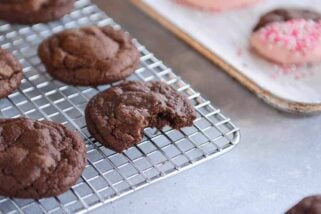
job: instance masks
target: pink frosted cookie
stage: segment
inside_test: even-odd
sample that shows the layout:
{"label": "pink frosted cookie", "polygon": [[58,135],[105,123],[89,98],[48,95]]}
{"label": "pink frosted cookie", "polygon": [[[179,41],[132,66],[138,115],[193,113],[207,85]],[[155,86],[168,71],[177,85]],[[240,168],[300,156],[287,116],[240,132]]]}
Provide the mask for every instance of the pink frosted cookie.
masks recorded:
{"label": "pink frosted cookie", "polygon": [[254,4],[262,0],[177,0],[179,3],[195,7],[202,9],[214,11],[222,11],[240,7],[247,6]]}
{"label": "pink frosted cookie", "polygon": [[280,64],[300,64],[313,63],[321,61],[321,15],[315,12],[305,10],[291,9],[279,9],[268,13],[262,17],[256,27],[255,27],[251,37],[251,45],[258,54],[271,61]]}

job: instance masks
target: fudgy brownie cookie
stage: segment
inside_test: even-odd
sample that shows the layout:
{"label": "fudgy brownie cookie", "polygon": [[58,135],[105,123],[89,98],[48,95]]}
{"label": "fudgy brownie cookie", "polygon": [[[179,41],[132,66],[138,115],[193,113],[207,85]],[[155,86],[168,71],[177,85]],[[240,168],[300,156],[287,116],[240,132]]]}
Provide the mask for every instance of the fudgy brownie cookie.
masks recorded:
{"label": "fudgy brownie cookie", "polygon": [[133,73],[139,64],[140,55],[130,36],[121,30],[116,30],[109,26],[105,27],[91,26],[83,28],[67,30],[54,35],[42,43],[39,48],[39,55],[47,70],[53,77],[64,82],[75,85],[94,86],[114,82],[122,79]]}
{"label": "fudgy brownie cookie", "polygon": [[142,140],[144,127],[153,127],[162,128],[167,125],[177,129],[191,125],[196,117],[196,113],[193,107],[187,99],[170,86],[161,82],[152,82],[128,81],[108,89],[108,90],[101,92],[91,99],[86,107],[85,114],[88,130],[97,140],[107,147],[117,152],[121,152],[126,149],[136,144]]}
{"label": "fudgy brownie cookie", "polygon": [[6,97],[14,91],[20,86],[23,75],[21,66],[17,59],[11,54],[9,53],[5,50],[0,48],[0,98],[2,98]]}
{"label": "fudgy brownie cookie", "polygon": [[27,24],[32,24],[52,21],[58,19],[62,17],[73,9],[74,4],[74,0],[0,0],[0,19],[2,19],[12,23]]}
{"label": "fudgy brownie cookie", "polygon": [[288,214],[321,214],[321,195],[316,195],[318,196],[313,196],[307,197],[302,200],[296,205],[285,213]]}
{"label": "fudgy brownie cookie", "polygon": [[313,63],[321,61],[321,14],[313,11],[298,9],[276,9],[261,17],[258,23],[254,28],[251,38],[251,44],[254,50],[261,56],[273,62],[280,64],[299,64]]}
{"label": "fudgy brownie cookie", "polygon": [[36,121],[25,118],[20,118],[16,119],[0,119],[0,195],[8,197],[31,198],[35,199],[54,196],[58,195],[68,190],[77,181],[85,167],[86,161],[86,152],[85,145],[79,135],[72,131],[62,125],[47,121]]}

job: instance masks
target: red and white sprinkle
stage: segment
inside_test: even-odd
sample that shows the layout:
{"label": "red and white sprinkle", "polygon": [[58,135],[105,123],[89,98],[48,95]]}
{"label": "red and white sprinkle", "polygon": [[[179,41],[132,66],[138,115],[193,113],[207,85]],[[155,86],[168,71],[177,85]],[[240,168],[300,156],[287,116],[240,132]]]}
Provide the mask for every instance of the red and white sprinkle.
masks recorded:
{"label": "red and white sprinkle", "polygon": [[261,39],[270,47],[276,46],[285,48],[290,51],[292,51],[296,54],[304,54],[315,47],[319,46],[321,39],[321,21],[317,21],[301,19],[294,19],[289,21],[283,22],[279,22],[273,23],[263,28],[259,31]]}

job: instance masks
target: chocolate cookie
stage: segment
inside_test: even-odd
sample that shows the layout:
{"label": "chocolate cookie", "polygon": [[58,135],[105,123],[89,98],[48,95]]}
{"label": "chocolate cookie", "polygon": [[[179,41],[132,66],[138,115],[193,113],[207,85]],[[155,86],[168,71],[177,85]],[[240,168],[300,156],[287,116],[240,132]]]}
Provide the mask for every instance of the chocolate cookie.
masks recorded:
{"label": "chocolate cookie", "polygon": [[73,9],[74,4],[74,0],[15,0],[0,0],[0,19],[2,19],[12,23],[27,24],[31,24],[47,22],[52,21],[58,19],[62,17]]}
{"label": "chocolate cookie", "polygon": [[0,98],[2,98],[6,97],[14,91],[20,86],[22,78],[23,78],[22,68],[20,64],[16,58],[5,50],[0,48]]}
{"label": "chocolate cookie", "polygon": [[88,130],[95,138],[107,147],[117,152],[121,152],[126,149],[138,143],[142,140],[144,127],[152,127],[162,128],[167,125],[177,129],[192,125],[193,121],[196,117],[196,113],[193,107],[185,97],[181,95],[174,89],[165,83],[155,82],[128,81],[100,93],[91,99],[86,107],[85,114]]}
{"label": "chocolate cookie", "polygon": [[295,19],[301,19],[317,21],[321,20],[321,14],[310,10],[309,10],[289,8],[287,9],[276,9],[262,16],[257,24],[254,28],[253,31],[257,31],[261,28],[265,27],[270,24],[276,22],[283,22]]}
{"label": "chocolate cookie", "polygon": [[31,198],[35,199],[54,196],[58,195],[68,190],[77,181],[85,167],[86,161],[86,152],[85,145],[79,135],[72,131],[62,125],[47,121],[36,121],[25,118],[20,118],[16,119],[0,119],[0,195],[8,197]]}
{"label": "chocolate cookie", "polygon": [[75,85],[94,86],[114,82],[122,79],[133,73],[139,64],[140,55],[130,36],[124,32],[119,30],[114,30],[111,26],[103,27],[91,26],[86,28],[67,30],[59,33],[44,41],[39,48],[39,55],[47,70],[53,77],[64,82]]}
{"label": "chocolate cookie", "polygon": [[319,196],[313,196],[307,197],[302,200],[296,205],[285,213],[288,214],[321,214],[321,195],[317,195]]}

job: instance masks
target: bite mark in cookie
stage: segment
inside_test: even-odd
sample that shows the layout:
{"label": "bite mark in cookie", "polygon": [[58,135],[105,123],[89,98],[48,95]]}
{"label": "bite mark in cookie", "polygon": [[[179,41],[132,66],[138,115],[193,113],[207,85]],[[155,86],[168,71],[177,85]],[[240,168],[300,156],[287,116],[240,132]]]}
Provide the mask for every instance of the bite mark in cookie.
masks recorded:
{"label": "bite mark in cookie", "polygon": [[5,50],[4,49],[0,49],[0,98],[2,98],[6,97],[14,91],[20,86],[23,75],[22,68],[20,64],[16,58],[11,54]]}
{"label": "bite mark in cookie", "polygon": [[93,86],[115,82],[127,77],[135,71],[139,64],[140,56],[139,52],[133,43],[131,37],[121,30],[116,30],[109,26],[105,27],[90,26],[85,28],[68,30],[56,34],[44,41],[39,48],[39,55],[47,70],[53,77],[68,84],[79,85]]}
{"label": "bite mark in cookie", "polygon": [[58,195],[68,190],[71,186],[75,184],[84,169],[86,162],[86,150],[83,140],[74,132],[59,124],[47,121],[36,121],[25,118],[20,118],[16,119],[0,119],[0,195],[8,197],[31,198],[35,199],[54,196]]}
{"label": "bite mark in cookie", "polygon": [[187,99],[170,86],[164,83],[155,81],[154,82],[129,81],[108,89],[108,90],[101,92],[91,99],[86,108],[85,114],[88,130],[97,140],[110,149],[120,152],[140,142],[143,137],[143,130],[148,127],[156,127],[160,129],[167,125],[171,126],[172,128],[177,129],[192,125],[196,117],[196,113],[193,107]]}

